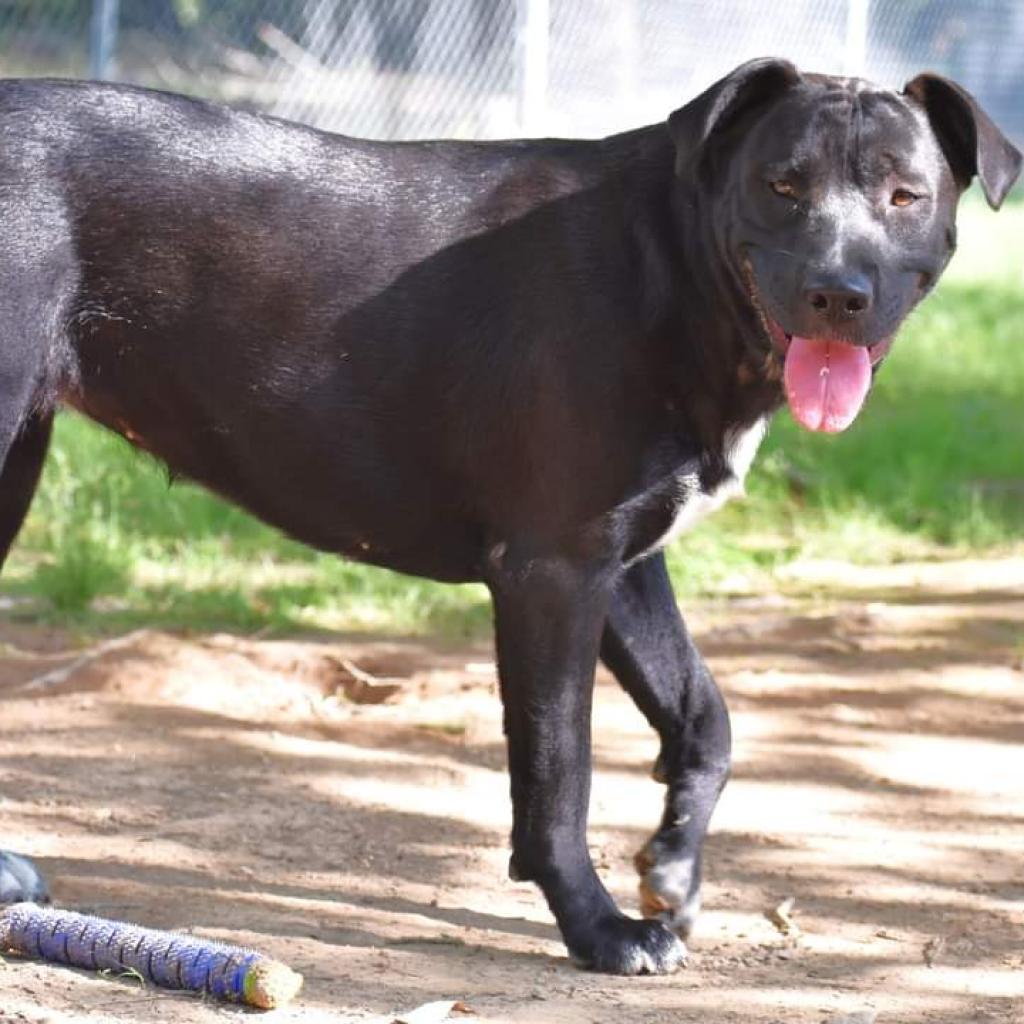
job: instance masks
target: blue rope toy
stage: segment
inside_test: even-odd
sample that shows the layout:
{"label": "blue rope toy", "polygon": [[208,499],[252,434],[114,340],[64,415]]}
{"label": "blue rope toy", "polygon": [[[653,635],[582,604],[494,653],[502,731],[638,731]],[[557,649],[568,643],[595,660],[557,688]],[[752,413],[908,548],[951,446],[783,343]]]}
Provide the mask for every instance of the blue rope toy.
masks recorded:
{"label": "blue rope toy", "polygon": [[12,904],[0,912],[0,950],[87,969],[134,972],[146,981],[168,988],[202,992],[221,999],[265,1009],[281,1006],[296,995],[302,984],[302,975],[254,950],[182,934],[140,927],[132,924],[24,903]]}

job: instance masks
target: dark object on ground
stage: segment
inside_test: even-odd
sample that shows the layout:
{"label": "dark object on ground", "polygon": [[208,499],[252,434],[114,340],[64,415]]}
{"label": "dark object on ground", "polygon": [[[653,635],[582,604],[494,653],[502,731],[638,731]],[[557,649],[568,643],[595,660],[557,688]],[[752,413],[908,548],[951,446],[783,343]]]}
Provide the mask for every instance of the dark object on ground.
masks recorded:
{"label": "dark object on ground", "polygon": [[[514,809],[512,874],[540,884],[574,959],[589,968],[626,973],[672,971],[686,956],[681,941],[698,911],[702,838],[730,766],[727,710],[679,615],[659,548],[738,489],[771,414],[785,399],[808,429],[841,430],[856,416],[901,321],[935,283],[954,249],[956,200],[976,175],[991,205],[999,206],[1019,172],[1021,157],[963,89],[935,75],[919,75],[899,94],[852,80],[801,74],[786,61],[746,63],[661,124],[598,141],[385,144],[350,140],[190,100],[121,86],[20,80],[0,85],[0,331],[0,553],[10,546],[32,497],[57,403],[77,408],[189,476],[311,545],[390,568],[447,581],[483,580],[493,597]],[[661,736],[657,775],[669,787],[663,821],[638,858],[647,921],[622,916],[596,875],[587,848],[591,690],[599,653]]]}
{"label": "dark object on ground", "polygon": [[49,901],[49,895],[45,881],[30,859],[10,852],[0,851],[0,905],[13,902],[26,901],[37,903],[45,903]]}

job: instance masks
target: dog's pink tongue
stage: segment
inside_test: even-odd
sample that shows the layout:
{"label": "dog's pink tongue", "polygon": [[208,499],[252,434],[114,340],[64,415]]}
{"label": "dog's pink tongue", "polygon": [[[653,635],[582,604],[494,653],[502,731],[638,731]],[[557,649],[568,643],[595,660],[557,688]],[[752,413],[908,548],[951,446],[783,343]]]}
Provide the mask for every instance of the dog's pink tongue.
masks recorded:
{"label": "dog's pink tongue", "polygon": [[820,341],[793,336],[785,358],[784,379],[787,398],[794,418],[805,428],[812,431],[838,432],[847,428],[856,417],[865,399],[871,383],[871,364],[868,349],[834,341]]}

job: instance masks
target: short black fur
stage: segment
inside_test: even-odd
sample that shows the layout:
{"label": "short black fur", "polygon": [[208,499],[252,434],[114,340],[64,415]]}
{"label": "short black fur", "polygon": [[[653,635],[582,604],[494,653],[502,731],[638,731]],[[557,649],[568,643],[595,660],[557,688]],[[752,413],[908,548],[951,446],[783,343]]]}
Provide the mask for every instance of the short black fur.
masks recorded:
{"label": "short black fur", "polygon": [[[782,401],[780,333],[817,332],[869,346],[896,326],[938,277],[952,250],[954,208],[968,168],[998,203],[1018,172],[1019,155],[961,96],[930,81],[903,96],[821,76],[802,76],[787,62],[767,60],[743,66],[663,123],[599,141],[381,144],[348,139],[180,97],[110,84],[9,80],[0,88],[0,557],[10,548],[32,497],[57,404],[72,405],[166,463],[310,545],[381,566],[447,581],[482,580],[492,591],[514,810],[512,872],[540,884],[575,960],[591,968],[625,973],[662,972],[678,967],[699,901],[702,838],[729,768],[727,710],[678,613],[659,546],[674,523],[742,474],[738,453]],[[658,776],[669,787],[663,823],[638,857],[647,921],[622,916],[597,877],[586,848],[591,692],[599,653],[661,736]],[[824,273],[868,279],[876,301],[856,323],[825,322],[805,301],[809,280]],[[929,194],[916,211],[895,217],[885,200],[898,174]],[[788,207],[766,185],[765,176],[782,165],[804,192]],[[853,184],[859,205],[836,214],[830,199]]]}

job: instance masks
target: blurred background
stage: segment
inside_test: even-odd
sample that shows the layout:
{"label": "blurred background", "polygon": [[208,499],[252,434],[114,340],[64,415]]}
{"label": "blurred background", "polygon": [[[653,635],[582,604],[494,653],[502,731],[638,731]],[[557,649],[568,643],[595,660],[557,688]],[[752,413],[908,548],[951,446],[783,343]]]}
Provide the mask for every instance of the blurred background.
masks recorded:
{"label": "blurred background", "polygon": [[771,9],[753,0],[349,0],[0,0],[0,27],[5,75],[52,74],[114,79],[215,98],[346,133],[383,138],[442,136],[481,138],[546,134],[599,135],[659,119],[745,58],[781,53],[808,69],[863,76],[897,86],[923,68],[949,73],[979,97],[993,116],[1019,140],[1024,130],[1024,6],[1015,0],[790,0]]}
{"label": "blurred background", "polygon": [[[596,136],[660,120],[747,57],[786,55],[805,69],[860,75],[897,87],[922,69],[945,72],[967,87],[1018,145],[1024,143],[1024,6],[1015,0],[797,0],[771,6],[752,0],[126,0],[0,0],[0,74],[104,78],[190,93],[356,135],[404,139],[444,136],[480,139],[524,135]],[[775,585],[789,566],[814,558],[879,561],[1005,551],[1019,546],[1024,517],[1024,211],[1019,190],[997,217],[969,194],[961,218],[961,251],[937,294],[912,319],[880,379],[868,410],[845,436],[826,438],[800,433],[783,413],[778,417],[749,487],[750,497],[682,541],[671,557],[677,583],[685,593],[737,594]],[[87,423],[65,416],[31,517],[0,586],[2,600],[30,615],[70,617],[113,628],[137,620],[253,628],[384,628],[474,631],[487,623],[486,598],[479,588],[445,588],[377,572],[306,550],[186,484],[169,482],[157,465]]]}

